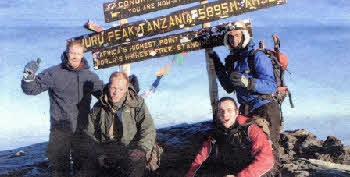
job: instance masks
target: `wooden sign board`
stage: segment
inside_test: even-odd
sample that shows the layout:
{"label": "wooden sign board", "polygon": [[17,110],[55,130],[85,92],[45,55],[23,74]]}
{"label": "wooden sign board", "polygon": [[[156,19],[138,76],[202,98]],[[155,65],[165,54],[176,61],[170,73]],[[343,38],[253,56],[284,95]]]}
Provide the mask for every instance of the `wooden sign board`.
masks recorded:
{"label": "wooden sign board", "polygon": [[222,0],[201,5],[195,6],[191,8],[175,12],[168,15],[144,21],[140,21],[120,26],[114,27],[104,31],[74,38],[73,40],[82,40],[87,50],[85,51],[90,51],[94,48],[101,48],[116,45],[125,42],[134,41],[144,37],[148,37],[168,32],[186,27],[192,27],[204,23],[232,16],[236,16],[244,13],[253,11],[278,5],[285,4],[287,0],[244,0],[246,1],[238,0]]}
{"label": "wooden sign board", "polygon": [[[163,37],[154,38],[147,40],[143,41],[139,41],[104,49],[98,50],[94,50],[93,53],[94,63],[95,69],[100,69],[122,64],[127,63],[138,62],[146,60],[146,59],[164,57],[162,56],[174,55],[186,51],[193,51],[200,50],[204,48],[211,48],[223,45],[224,34],[226,34],[228,24],[223,24],[218,26],[214,27],[205,28],[197,31],[193,31],[170,35]],[[250,20],[247,20],[247,26],[251,29],[251,24]]]}
{"label": "wooden sign board", "polygon": [[200,0],[120,0],[112,2],[104,3],[103,6],[105,18],[105,22],[108,23],[125,18],[127,18],[135,16],[139,16],[147,13],[175,7],[179,5],[183,5],[188,4],[195,2],[200,2]]}

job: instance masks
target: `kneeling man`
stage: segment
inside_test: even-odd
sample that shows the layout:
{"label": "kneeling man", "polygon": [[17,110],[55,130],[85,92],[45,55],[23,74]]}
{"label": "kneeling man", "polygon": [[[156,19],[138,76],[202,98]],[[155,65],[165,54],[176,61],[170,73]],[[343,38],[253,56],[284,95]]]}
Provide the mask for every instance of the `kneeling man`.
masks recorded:
{"label": "kneeling man", "polygon": [[[146,154],[150,152],[155,142],[156,133],[153,120],[143,99],[139,97],[131,84],[129,84],[129,78],[125,73],[119,72],[115,72],[110,77],[109,82],[106,86],[100,99],[94,106],[89,116],[89,123],[87,128],[84,132],[91,141],[86,146],[88,150],[86,156],[84,167],[80,174],[82,176],[125,176],[140,177],[144,175],[146,164]],[[108,175],[103,173],[109,172]]]}
{"label": "kneeling man", "polygon": [[238,114],[238,110],[236,102],[231,97],[224,97],[219,100],[218,117],[214,122],[214,127],[208,138],[203,145],[192,164],[186,176],[187,177],[191,177],[195,175],[212,177],[216,176],[221,177],[250,177],[269,176],[269,170],[273,167],[274,161],[271,145],[268,140],[265,134],[257,125],[253,124],[249,118]]}

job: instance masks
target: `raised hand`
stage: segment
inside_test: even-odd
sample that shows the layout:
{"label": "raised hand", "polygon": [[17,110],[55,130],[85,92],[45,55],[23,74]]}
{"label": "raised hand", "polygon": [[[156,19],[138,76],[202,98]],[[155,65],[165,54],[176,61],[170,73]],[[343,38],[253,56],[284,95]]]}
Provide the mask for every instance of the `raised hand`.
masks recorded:
{"label": "raised hand", "polygon": [[26,64],[25,68],[24,69],[24,80],[34,80],[35,76],[35,73],[38,71],[40,62],[41,62],[41,59],[39,58],[38,57],[37,61],[32,61]]}

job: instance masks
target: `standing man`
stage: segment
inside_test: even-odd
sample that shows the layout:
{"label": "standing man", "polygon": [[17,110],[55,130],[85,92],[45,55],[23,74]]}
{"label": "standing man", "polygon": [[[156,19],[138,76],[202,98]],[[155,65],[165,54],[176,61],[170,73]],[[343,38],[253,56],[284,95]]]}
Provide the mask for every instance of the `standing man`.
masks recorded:
{"label": "standing man", "polygon": [[37,95],[48,90],[50,102],[50,133],[47,151],[47,156],[54,176],[70,176],[70,154],[72,151],[72,155],[74,162],[74,167],[78,166],[77,158],[74,152],[74,148],[79,144],[78,140],[79,136],[77,136],[87,124],[87,119],[90,108],[91,100],[91,94],[94,94],[98,91],[103,89],[103,83],[96,74],[90,71],[87,61],[84,57],[84,45],[79,41],[73,41],[67,45],[67,49],[61,56],[62,63],[49,68],[36,76],[35,75],[39,67],[40,59],[36,62],[32,61],[27,64],[24,69],[24,76],[21,85],[23,92],[28,95]]}
{"label": "standing man", "polygon": [[218,107],[218,117],[214,121],[214,128],[211,134],[205,142],[192,164],[185,177],[192,177],[196,174],[199,176],[222,177],[250,177],[267,176],[269,171],[273,166],[273,157],[271,145],[263,131],[256,125],[252,123],[250,119],[244,116],[238,115],[238,110],[236,102],[230,97],[224,97],[219,100]]}
{"label": "standing man", "polygon": [[241,114],[254,119],[254,122],[263,128],[264,131],[271,140],[274,154],[275,162],[273,173],[277,176],[280,174],[278,169],[279,163],[279,151],[280,129],[281,120],[280,113],[280,108],[277,100],[272,99],[272,94],[276,93],[277,87],[276,80],[273,71],[273,66],[271,60],[266,56],[264,52],[260,51],[255,52],[253,57],[249,56],[254,50],[254,44],[245,23],[237,19],[232,25],[224,38],[224,42],[230,53],[225,60],[225,66],[221,63],[220,59],[214,51],[210,56],[213,60],[217,76],[222,87],[229,93],[236,91],[237,97],[240,104],[239,110]]}
{"label": "standing man", "polygon": [[86,143],[87,151],[84,162],[83,168],[78,176],[114,176],[143,177],[146,166],[146,157],[151,151],[155,143],[155,139],[156,133],[154,123],[143,98],[139,97],[132,84],[130,84],[129,79],[125,73],[121,72],[114,72],[110,77],[109,82],[104,89],[102,95],[92,109],[89,115],[89,121],[88,126],[84,132],[86,135]]}

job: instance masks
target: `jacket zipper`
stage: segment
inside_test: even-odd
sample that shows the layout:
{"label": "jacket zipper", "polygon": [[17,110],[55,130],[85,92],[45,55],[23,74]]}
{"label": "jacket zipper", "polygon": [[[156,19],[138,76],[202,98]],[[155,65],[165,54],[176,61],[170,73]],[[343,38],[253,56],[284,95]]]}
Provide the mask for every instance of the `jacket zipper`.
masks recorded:
{"label": "jacket zipper", "polygon": [[77,79],[78,85],[77,83],[78,87],[78,95],[77,102],[79,106],[80,99],[79,101],[80,97],[80,87],[79,76],[79,72],[75,72],[77,73]]}

